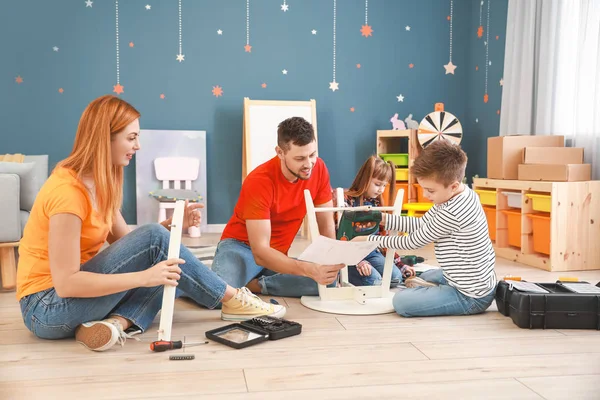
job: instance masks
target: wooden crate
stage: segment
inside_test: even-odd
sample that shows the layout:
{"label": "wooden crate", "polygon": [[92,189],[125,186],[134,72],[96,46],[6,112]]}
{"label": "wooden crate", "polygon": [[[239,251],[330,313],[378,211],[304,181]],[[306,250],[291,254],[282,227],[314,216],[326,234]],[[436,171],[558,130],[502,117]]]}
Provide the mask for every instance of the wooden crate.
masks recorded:
{"label": "wooden crate", "polygon": [[[405,130],[378,130],[376,147],[377,155],[389,153],[406,153],[402,149],[407,148],[409,157],[408,169],[413,165],[414,160],[419,154],[422,149],[417,139],[417,131],[413,129],[407,129]],[[408,184],[408,202],[417,202],[417,190],[413,185],[417,181],[410,173],[410,168],[407,181],[396,181]],[[385,200],[387,197],[387,186],[386,191],[383,196]]]}
{"label": "wooden crate", "polygon": [[[563,271],[596,270],[600,269],[600,181],[570,182],[553,182],[506,180],[475,178],[472,189],[495,189],[497,193],[496,232],[495,250],[497,256],[549,271]],[[533,247],[532,224],[526,214],[534,212],[531,199],[526,196],[527,193],[539,193],[551,196],[550,225],[551,229],[550,252],[549,256],[534,252]],[[499,211],[509,208],[507,197],[500,192],[504,191],[521,192],[521,249],[508,246],[507,217]]]}

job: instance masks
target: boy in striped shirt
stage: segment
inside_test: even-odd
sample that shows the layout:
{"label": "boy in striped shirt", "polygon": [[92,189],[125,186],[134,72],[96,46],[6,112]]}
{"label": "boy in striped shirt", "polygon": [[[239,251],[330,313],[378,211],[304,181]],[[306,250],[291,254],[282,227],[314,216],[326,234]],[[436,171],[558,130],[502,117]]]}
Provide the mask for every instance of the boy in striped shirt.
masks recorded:
{"label": "boy in striped shirt", "polygon": [[385,229],[406,232],[405,236],[380,236],[358,237],[353,240],[379,241],[382,248],[405,250],[417,249],[434,242],[436,256],[441,268],[425,271],[420,277],[420,286],[399,291],[394,297],[393,304],[397,313],[403,316],[470,315],[484,312],[493,301],[497,282],[494,269],[495,254],[488,232],[487,220],[477,194],[462,183],[468,158],[459,146],[442,139],[434,142],[424,149],[414,162],[411,171],[423,189],[425,197],[434,203],[431,209],[420,218],[384,214]]}

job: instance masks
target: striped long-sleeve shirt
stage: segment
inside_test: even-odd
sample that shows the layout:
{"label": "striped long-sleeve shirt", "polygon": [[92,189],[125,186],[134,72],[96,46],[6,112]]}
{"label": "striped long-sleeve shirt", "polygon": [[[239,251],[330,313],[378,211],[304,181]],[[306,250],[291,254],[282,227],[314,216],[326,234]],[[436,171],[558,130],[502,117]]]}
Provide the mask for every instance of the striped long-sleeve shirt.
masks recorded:
{"label": "striped long-sleeve shirt", "polygon": [[443,271],[444,276],[450,285],[465,295],[474,298],[481,298],[492,292],[496,286],[496,277],[494,269],[495,261],[495,253],[488,232],[487,221],[482,207],[476,193],[466,186],[464,191],[444,203],[434,206],[420,218],[388,215],[385,228],[409,234],[402,236],[369,236],[369,241],[380,241],[380,247],[406,250],[420,248],[433,242],[435,246],[435,255]]}

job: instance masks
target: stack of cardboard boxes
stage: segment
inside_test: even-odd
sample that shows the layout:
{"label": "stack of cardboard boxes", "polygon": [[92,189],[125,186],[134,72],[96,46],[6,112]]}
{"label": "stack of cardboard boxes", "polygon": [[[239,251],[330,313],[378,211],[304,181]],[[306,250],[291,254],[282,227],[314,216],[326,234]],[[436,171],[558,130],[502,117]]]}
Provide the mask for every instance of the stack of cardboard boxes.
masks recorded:
{"label": "stack of cardboard boxes", "polygon": [[583,164],[583,148],[564,147],[564,136],[528,136],[501,136],[488,138],[487,177],[493,179],[505,179],[535,181],[586,181],[591,180],[591,164]]}

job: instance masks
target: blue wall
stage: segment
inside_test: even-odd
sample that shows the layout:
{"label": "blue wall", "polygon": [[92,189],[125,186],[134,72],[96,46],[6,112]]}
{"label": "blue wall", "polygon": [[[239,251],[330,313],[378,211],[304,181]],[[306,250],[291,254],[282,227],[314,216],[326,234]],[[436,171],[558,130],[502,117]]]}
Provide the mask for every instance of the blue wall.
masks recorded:
{"label": "blue wall", "polygon": [[[119,5],[120,79],[125,91],[121,96],[140,110],[142,129],[183,129],[207,130],[209,223],[227,222],[240,190],[243,98],[293,100],[317,99],[320,155],[329,166],[333,186],[349,186],[359,165],[375,150],[375,131],[392,128],[389,120],[394,113],[420,121],[440,101],[461,120],[464,130],[463,145],[470,158],[469,174],[485,175],[486,137],[498,134],[501,89],[498,82],[502,76],[507,0],[491,1],[490,28],[488,104],[483,103],[485,46],[478,35],[480,0],[455,0],[453,18],[453,63],[458,66],[454,75],[446,74],[443,65],[448,63],[450,0],[370,0],[367,19],[374,35],[366,38],[359,33],[365,17],[364,0],[337,0],[337,91],[328,90],[332,75],[333,0],[288,0],[289,11],[281,11],[282,0],[250,0],[250,53],[246,53],[246,1],[183,0],[182,9],[184,62],[178,62],[178,1],[152,0],[122,0]],[[92,99],[111,92],[116,82],[115,1],[96,0],[87,8],[84,0],[41,1],[5,1],[0,6],[0,41],[3,55],[0,64],[0,153],[50,154],[51,166],[69,154],[81,112]],[[128,223],[135,223],[135,165],[126,171],[124,214]],[[214,97],[211,91],[216,84],[223,88],[223,97]],[[405,97],[403,102],[396,101],[399,93]],[[16,83],[15,77],[23,77],[23,83]],[[486,0],[483,19],[485,26]]]}

